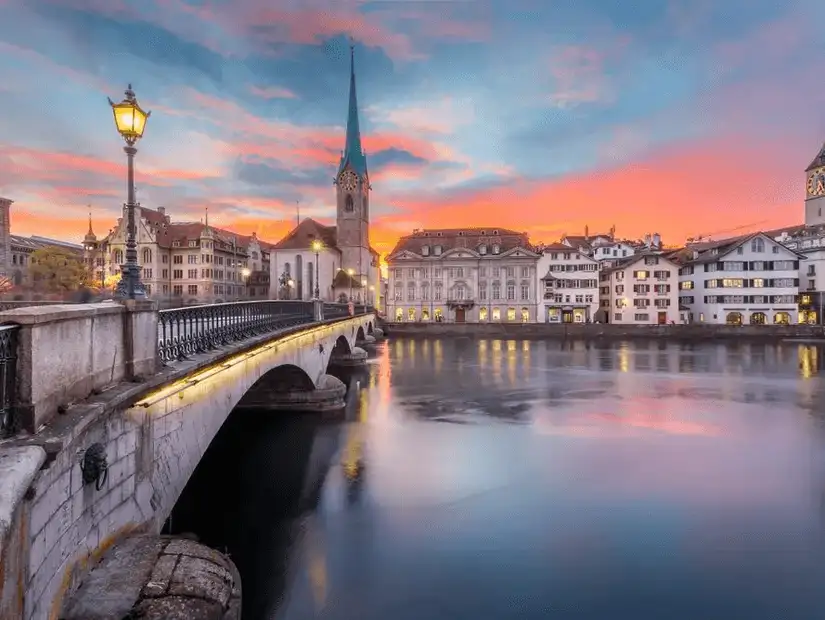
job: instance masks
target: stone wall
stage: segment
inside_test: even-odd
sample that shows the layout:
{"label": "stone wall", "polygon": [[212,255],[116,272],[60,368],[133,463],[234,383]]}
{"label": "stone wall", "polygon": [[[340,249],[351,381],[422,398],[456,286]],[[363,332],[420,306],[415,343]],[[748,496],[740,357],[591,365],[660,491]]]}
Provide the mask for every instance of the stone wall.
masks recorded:
{"label": "stone wall", "polygon": [[462,336],[492,338],[553,339],[625,339],[648,338],[693,341],[731,339],[765,339],[769,340],[802,339],[825,340],[825,329],[820,326],[799,325],[785,326],[767,326],[687,325],[645,325],[627,326],[610,324],[558,325],[539,323],[512,324],[500,323],[386,323],[386,336],[424,337],[447,336]]}
{"label": "stone wall", "polygon": [[[69,408],[36,436],[18,441],[40,444],[49,456],[45,466],[35,479],[25,501],[28,518],[23,519],[21,535],[29,547],[24,579],[25,620],[37,620],[56,617],[66,596],[75,590],[83,577],[113,544],[136,532],[158,532],[218,429],[246,391],[268,371],[282,364],[296,364],[316,382],[324,373],[336,340],[342,334],[353,347],[357,328],[374,320],[369,316],[352,318],[308,329],[297,328],[276,339],[270,335],[168,367],[145,384],[122,383]],[[86,450],[96,442],[103,446],[108,462],[108,479],[97,489],[94,483],[85,484],[79,462]]]}
{"label": "stone wall", "polygon": [[151,302],[129,302],[126,306],[112,303],[35,306],[0,312],[0,324],[19,324],[17,375],[17,410],[24,429],[34,433],[61,409],[133,374],[154,374],[157,366],[157,314]]}

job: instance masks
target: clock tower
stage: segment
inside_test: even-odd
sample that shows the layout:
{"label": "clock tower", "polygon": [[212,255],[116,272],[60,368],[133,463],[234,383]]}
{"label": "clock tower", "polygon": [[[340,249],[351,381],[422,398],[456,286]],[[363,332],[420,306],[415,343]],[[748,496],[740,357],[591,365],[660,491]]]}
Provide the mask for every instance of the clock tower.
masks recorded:
{"label": "clock tower", "polygon": [[370,188],[366,157],[362,147],[359,122],[354,65],[354,48],[351,46],[351,63],[348,113],[345,144],[335,181],[337,212],[337,246],[342,254],[342,268],[354,273],[353,278],[358,286],[364,280],[374,285],[370,276],[372,272],[369,239],[369,196]]}
{"label": "clock tower", "polygon": [[805,226],[812,226],[821,225],[825,224],[825,144],[806,170],[805,186],[806,190],[805,211]]}

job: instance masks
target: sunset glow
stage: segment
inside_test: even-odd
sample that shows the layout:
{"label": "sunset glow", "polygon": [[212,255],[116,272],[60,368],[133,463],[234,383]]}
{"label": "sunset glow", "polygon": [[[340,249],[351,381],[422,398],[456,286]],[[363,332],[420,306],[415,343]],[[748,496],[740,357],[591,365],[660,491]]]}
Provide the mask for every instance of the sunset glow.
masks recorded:
{"label": "sunset glow", "polygon": [[137,156],[138,200],[147,207],[165,206],[175,220],[200,220],[208,207],[211,223],[275,242],[295,224],[296,215],[332,221],[335,207],[332,180],[344,141],[348,79],[348,36],[355,40],[361,122],[373,186],[371,235],[373,246],[383,254],[413,228],[496,225],[529,232],[533,241],[554,241],[564,233],[603,232],[615,223],[619,237],[637,238],[655,230],[671,245],[700,234],[773,228],[801,222],[805,167],[825,140],[825,87],[818,78],[825,36],[816,19],[817,1],[670,0],[633,9],[616,0],[567,2],[480,0],[476,2],[393,3],[350,0],[198,2],[194,0],[0,0],[0,195],[14,199],[12,232],[80,241],[86,231],[89,205],[98,235],[112,228],[125,198],[125,162],[106,97],[119,101],[130,81],[144,109],[153,111]]}

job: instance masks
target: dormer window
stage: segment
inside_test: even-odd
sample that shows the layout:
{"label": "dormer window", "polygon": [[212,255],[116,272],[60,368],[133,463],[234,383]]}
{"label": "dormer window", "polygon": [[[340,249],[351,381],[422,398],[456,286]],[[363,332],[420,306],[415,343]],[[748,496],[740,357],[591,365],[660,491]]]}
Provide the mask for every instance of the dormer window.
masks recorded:
{"label": "dormer window", "polygon": [[487,247],[485,244],[481,244],[478,249],[479,253],[479,254],[484,255],[487,253]]}
{"label": "dormer window", "polygon": [[441,233],[440,231],[436,233],[436,236],[441,237],[442,235],[442,231]]}
{"label": "dormer window", "polygon": [[499,231],[497,230],[493,230],[493,235],[497,236],[498,234],[499,236]]}
{"label": "dormer window", "polygon": [[458,236],[463,236],[464,233],[461,231],[459,231],[458,234]]}
{"label": "dormer window", "polygon": [[421,252],[423,256],[429,256],[430,252],[430,248],[428,245],[424,245],[421,249]]}
{"label": "dormer window", "polygon": [[434,254],[437,256],[442,254],[442,246],[440,245],[436,245],[434,248]]}
{"label": "dormer window", "polygon": [[492,247],[492,253],[496,255],[500,253],[500,246],[497,244],[493,244]]}

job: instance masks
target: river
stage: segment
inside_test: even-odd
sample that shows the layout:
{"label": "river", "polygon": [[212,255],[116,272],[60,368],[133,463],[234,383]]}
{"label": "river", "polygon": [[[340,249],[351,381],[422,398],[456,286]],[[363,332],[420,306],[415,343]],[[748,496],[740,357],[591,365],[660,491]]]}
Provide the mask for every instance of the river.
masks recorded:
{"label": "river", "polygon": [[689,346],[656,342],[605,344],[460,339],[392,340],[379,344],[367,372],[353,382],[346,421],[318,423],[303,415],[252,421],[233,415],[214,450],[232,444],[236,453],[213,457],[223,469],[209,479],[226,483],[229,508],[207,541],[219,530],[244,574],[244,620],[413,620],[491,619],[810,620],[825,616],[825,383],[821,376],[825,351],[809,345],[730,344]]}

